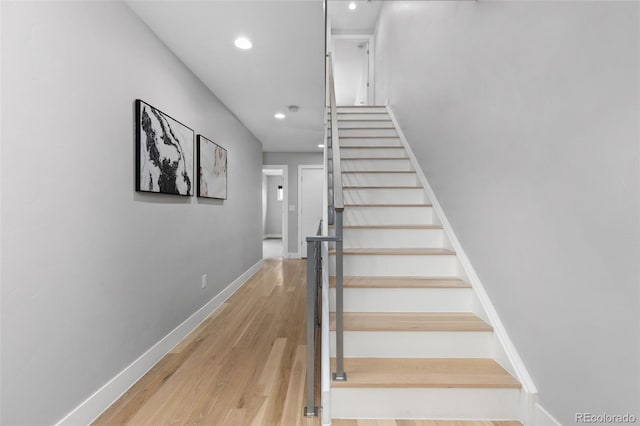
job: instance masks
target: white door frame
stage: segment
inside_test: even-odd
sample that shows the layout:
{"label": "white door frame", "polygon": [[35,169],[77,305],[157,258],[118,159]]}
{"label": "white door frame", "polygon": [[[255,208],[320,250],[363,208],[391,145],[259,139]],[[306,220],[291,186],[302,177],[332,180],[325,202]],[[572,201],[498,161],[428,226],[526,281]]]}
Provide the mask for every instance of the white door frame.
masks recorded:
{"label": "white door frame", "polygon": [[375,93],[374,89],[375,85],[375,74],[374,70],[375,66],[375,61],[374,57],[375,53],[375,37],[371,34],[333,34],[331,41],[331,51],[333,56],[335,53],[335,39],[358,40],[368,41],[369,51],[368,57],[369,61],[369,84],[367,92],[367,105],[375,105]]}
{"label": "white door frame", "polygon": [[282,258],[288,258],[288,197],[289,188],[288,181],[288,165],[263,165],[261,170],[281,170],[283,179],[283,196],[282,219],[283,222],[282,227]]}
{"label": "white door frame", "polygon": [[323,170],[324,166],[321,164],[316,164],[314,165],[298,165],[298,211],[297,216],[298,220],[298,257],[301,258],[305,256],[306,254],[302,252],[302,235],[301,212],[302,190],[302,169],[319,169]]}

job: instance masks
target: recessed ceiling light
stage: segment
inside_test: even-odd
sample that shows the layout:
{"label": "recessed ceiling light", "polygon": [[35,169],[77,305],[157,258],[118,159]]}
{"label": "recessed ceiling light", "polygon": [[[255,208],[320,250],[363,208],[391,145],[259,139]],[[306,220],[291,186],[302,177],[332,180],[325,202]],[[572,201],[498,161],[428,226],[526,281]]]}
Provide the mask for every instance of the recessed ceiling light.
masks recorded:
{"label": "recessed ceiling light", "polygon": [[325,145],[323,144],[318,144],[318,148],[324,148]]}
{"label": "recessed ceiling light", "polygon": [[252,44],[250,40],[244,37],[238,37],[234,42],[235,46],[241,49],[246,50],[251,48]]}
{"label": "recessed ceiling light", "polygon": [[282,113],[277,113],[273,116],[277,119],[281,120],[285,118],[285,115]]}
{"label": "recessed ceiling light", "polygon": [[355,10],[357,6],[355,2],[351,2],[350,4],[349,2],[348,8],[351,10]]}

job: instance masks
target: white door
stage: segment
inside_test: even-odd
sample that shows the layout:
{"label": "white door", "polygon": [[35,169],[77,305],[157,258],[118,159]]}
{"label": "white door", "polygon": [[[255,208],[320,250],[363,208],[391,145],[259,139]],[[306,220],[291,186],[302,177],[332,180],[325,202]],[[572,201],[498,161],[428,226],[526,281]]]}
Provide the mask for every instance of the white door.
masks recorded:
{"label": "white door", "polygon": [[352,38],[352,36],[343,36],[348,38],[340,38],[340,36],[334,36],[334,44],[333,48],[335,79],[336,100],[338,105],[368,105],[372,99],[370,92],[373,88],[370,83],[371,79],[371,72],[370,67],[371,61],[370,52],[371,52],[369,39],[365,38]]}
{"label": "white door", "polygon": [[316,235],[319,223],[323,215],[323,171],[322,166],[300,166],[299,189],[299,228],[300,232],[299,236],[301,253],[302,258],[307,258],[307,250],[306,237]]}

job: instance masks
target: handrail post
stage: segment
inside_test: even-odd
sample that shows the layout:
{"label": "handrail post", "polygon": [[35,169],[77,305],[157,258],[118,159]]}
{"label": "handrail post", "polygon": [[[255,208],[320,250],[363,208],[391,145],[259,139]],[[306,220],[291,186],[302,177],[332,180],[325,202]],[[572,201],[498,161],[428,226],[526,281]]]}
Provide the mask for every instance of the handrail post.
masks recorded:
{"label": "handrail post", "polygon": [[335,226],[336,237],[339,239],[336,242],[336,372],[333,373],[333,380],[338,381],[347,381],[347,376],[344,367],[344,338],[343,291],[343,209],[336,209]]}
{"label": "handrail post", "polygon": [[317,285],[315,281],[316,275],[316,259],[314,251],[318,242],[312,242],[307,239],[307,276],[306,319],[307,360],[306,377],[306,405],[304,411],[304,416],[309,417],[314,417],[318,415],[318,407],[314,405],[315,401],[314,384],[315,386],[315,333],[316,325],[315,310]]}

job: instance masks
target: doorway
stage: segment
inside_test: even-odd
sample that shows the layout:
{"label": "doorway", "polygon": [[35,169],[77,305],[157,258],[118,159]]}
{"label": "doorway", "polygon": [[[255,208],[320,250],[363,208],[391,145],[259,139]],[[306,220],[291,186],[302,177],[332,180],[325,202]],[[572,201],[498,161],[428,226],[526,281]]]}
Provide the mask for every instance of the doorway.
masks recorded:
{"label": "doorway", "polygon": [[299,165],[298,174],[298,198],[299,202],[298,219],[299,252],[302,258],[307,258],[307,250],[306,237],[316,235],[319,223],[323,216],[324,169],[322,165]]}
{"label": "doorway", "polygon": [[288,202],[288,167],[285,165],[264,165],[262,172],[262,216],[263,238],[263,259],[287,257],[288,243],[288,221],[285,212],[285,208]]}
{"label": "doorway", "polygon": [[374,101],[373,84],[374,79],[373,35],[332,35],[332,47],[335,76],[336,101],[338,105],[351,106],[372,105]]}

